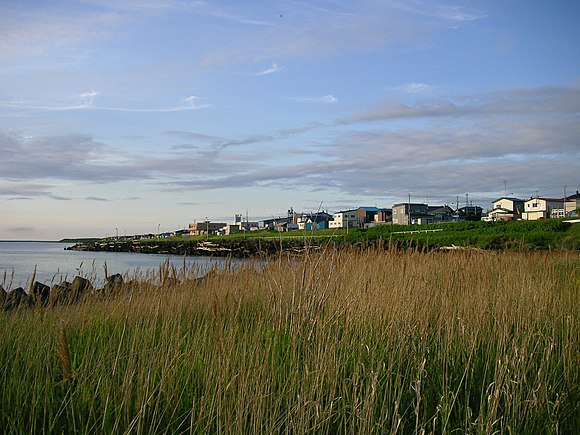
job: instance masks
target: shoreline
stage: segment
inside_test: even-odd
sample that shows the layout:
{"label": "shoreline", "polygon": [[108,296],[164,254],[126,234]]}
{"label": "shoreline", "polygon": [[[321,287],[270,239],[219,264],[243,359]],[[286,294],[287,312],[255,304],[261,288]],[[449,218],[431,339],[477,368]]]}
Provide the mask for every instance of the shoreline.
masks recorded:
{"label": "shoreline", "polygon": [[313,239],[293,239],[287,238],[277,239],[245,239],[226,240],[222,239],[210,240],[105,240],[81,242],[64,249],[66,250],[85,251],[130,252],[150,254],[164,254],[171,255],[233,257],[244,258],[269,256],[283,252],[298,253],[318,249],[324,245],[328,245],[328,241],[321,241]]}

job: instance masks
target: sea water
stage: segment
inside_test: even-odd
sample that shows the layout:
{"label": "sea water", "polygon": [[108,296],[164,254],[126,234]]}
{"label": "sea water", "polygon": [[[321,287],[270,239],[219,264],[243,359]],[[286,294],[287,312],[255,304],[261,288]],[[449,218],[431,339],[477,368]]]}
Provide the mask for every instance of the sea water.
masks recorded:
{"label": "sea water", "polygon": [[161,254],[150,254],[115,252],[93,252],[64,250],[72,244],[53,242],[36,242],[0,241],[0,283],[7,291],[21,286],[27,291],[32,280],[49,285],[65,280],[70,281],[76,276],[81,276],[89,279],[96,285],[102,284],[105,276],[105,269],[108,275],[116,273],[131,276],[138,274],[144,276],[150,271],[157,270],[166,263],[180,270],[184,267],[196,270],[201,274],[205,271],[217,266],[225,265],[228,260],[223,258],[174,256]]}

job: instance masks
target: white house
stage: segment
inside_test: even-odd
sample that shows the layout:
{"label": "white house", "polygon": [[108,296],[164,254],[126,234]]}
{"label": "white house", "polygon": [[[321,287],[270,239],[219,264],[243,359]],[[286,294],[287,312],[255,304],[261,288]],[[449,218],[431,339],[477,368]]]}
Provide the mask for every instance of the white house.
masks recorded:
{"label": "white house", "polygon": [[521,199],[508,197],[502,197],[493,201],[493,209],[488,214],[487,220],[514,220],[521,219],[524,211],[524,205],[525,201]]}
{"label": "white house", "polygon": [[522,216],[523,220],[536,220],[550,218],[564,217],[564,209],[563,211],[564,202],[562,199],[542,198],[536,197],[538,198],[532,198],[526,201],[524,205],[524,212]]}
{"label": "white house", "polygon": [[352,210],[340,211],[333,214],[333,219],[329,223],[329,228],[348,228],[359,227],[360,221],[358,215],[358,209],[354,209]]}

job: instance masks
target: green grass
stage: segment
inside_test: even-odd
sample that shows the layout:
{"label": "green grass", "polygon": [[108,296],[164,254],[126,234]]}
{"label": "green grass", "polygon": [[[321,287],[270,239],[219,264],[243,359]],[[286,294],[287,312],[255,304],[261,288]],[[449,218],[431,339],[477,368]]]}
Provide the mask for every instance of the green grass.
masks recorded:
{"label": "green grass", "polygon": [[[466,222],[425,225],[397,226],[380,226],[368,229],[356,229],[350,231],[347,240],[354,242],[383,240],[392,242],[413,243],[422,246],[438,247],[455,245],[476,247],[486,249],[549,249],[562,248],[576,250],[580,249],[580,225],[567,223],[560,219],[551,219],[536,221],[526,221]],[[421,232],[426,230],[440,230],[436,232]],[[417,233],[407,233],[414,230]]]}
{"label": "green grass", "polygon": [[162,243],[166,241],[196,242],[205,240],[214,241],[260,240],[293,239],[301,238],[322,243],[330,241],[353,243],[385,241],[384,242],[396,242],[403,246],[437,247],[454,245],[476,247],[484,249],[552,249],[561,248],[575,250],[580,250],[580,224],[570,224],[560,219],[550,219],[537,221],[507,221],[485,222],[481,221],[408,226],[394,225],[383,225],[370,228],[332,229],[309,231],[300,230],[285,232],[265,230],[242,232],[227,236],[200,236],[145,240],[141,243]]}
{"label": "green grass", "polygon": [[577,253],[463,252],[422,254],[373,251],[328,251],[299,258],[284,258],[214,274],[204,280],[192,280],[192,271],[161,271],[140,280],[130,291],[106,300],[92,298],[78,305],[0,313],[0,426],[4,433],[447,433],[573,433],[580,425],[580,268]]}

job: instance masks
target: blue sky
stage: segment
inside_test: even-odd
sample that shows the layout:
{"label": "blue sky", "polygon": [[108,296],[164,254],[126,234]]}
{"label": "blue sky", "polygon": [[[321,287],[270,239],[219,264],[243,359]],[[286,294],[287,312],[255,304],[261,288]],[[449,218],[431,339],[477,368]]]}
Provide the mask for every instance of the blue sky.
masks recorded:
{"label": "blue sky", "polygon": [[524,198],[534,195],[562,197],[564,183],[570,193],[580,189],[580,3],[575,1],[288,1],[86,0],[35,1],[3,0],[0,9],[0,240],[99,236],[171,230],[207,218],[229,222],[237,212],[255,219],[280,215],[292,206],[297,211],[337,210],[364,205],[387,207],[411,197],[413,201],[455,205],[457,194],[487,208],[505,191]]}

